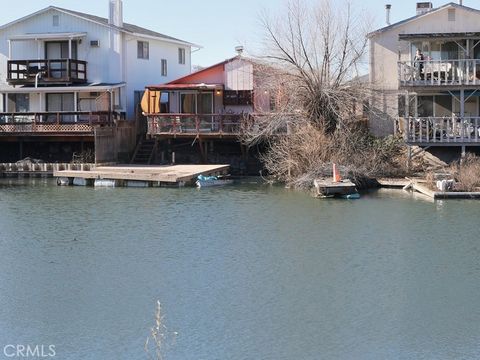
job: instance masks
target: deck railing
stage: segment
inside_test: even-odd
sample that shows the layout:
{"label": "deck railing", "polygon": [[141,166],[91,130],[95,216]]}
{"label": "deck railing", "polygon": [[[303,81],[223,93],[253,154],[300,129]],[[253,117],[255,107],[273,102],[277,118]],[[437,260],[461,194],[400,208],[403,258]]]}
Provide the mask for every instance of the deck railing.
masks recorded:
{"label": "deck railing", "polygon": [[148,117],[148,135],[170,134],[240,134],[244,125],[248,120],[247,116],[236,114],[150,114]]}
{"label": "deck railing", "polygon": [[113,113],[106,111],[101,111],[97,112],[38,112],[4,113],[0,113],[0,135],[27,133],[29,134],[61,133],[93,133],[95,126],[110,126],[113,122]]}
{"label": "deck railing", "polygon": [[408,61],[398,62],[398,71],[399,81],[401,86],[438,86],[461,85],[480,85],[480,59],[464,59],[462,60],[438,60]]}
{"label": "deck railing", "polygon": [[422,117],[418,118],[412,117],[400,118],[400,129],[403,133],[407,143],[480,143],[480,117]]}
{"label": "deck railing", "polygon": [[[46,59],[44,60],[9,60],[7,64],[7,82],[14,85],[19,84],[34,84],[36,80],[39,83],[87,83],[87,61],[71,59]],[[38,78],[36,74],[40,74]]]}

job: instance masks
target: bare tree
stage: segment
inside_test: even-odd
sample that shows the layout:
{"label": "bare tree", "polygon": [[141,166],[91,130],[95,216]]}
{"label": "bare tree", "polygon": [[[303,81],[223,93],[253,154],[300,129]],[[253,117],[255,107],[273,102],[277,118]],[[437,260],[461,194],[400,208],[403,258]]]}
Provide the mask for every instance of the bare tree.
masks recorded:
{"label": "bare tree", "polygon": [[273,17],[267,14],[262,15],[261,24],[265,31],[264,48],[265,54],[261,57],[278,72],[283,71],[282,82],[272,81],[272,72],[267,72],[262,82],[276,88],[273,93],[278,93],[280,88],[284,88],[283,93],[289,96],[282,99],[284,103],[279,112],[292,111],[302,112],[304,118],[327,133],[333,133],[338,126],[352,118],[354,108],[350,105],[356,102],[362,103],[365,93],[363,86],[358,80],[363,59],[367,49],[366,27],[364,21],[354,13],[348,2],[335,0],[335,5],[332,0],[321,0],[313,5],[307,5],[303,0],[290,0],[286,5],[285,13]]}
{"label": "bare tree", "polygon": [[265,32],[263,47],[264,53],[258,58],[261,63],[257,72],[255,88],[263,90],[270,95],[274,103],[273,110],[267,109],[254,119],[246,130],[242,140],[249,145],[263,141],[269,144],[269,149],[263,158],[266,169],[279,180],[294,183],[301,179],[306,179],[313,175],[318,176],[328,171],[330,162],[339,162],[344,165],[345,172],[370,174],[387,171],[394,158],[390,153],[398,150],[398,143],[394,141],[382,143],[371,138],[365,126],[359,126],[359,120],[364,114],[364,104],[368,101],[370,93],[366,76],[360,77],[361,72],[366,70],[365,57],[367,50],[368,16],[355,12],[347,0],[320,0],[311,4],[301,0],[289,0],[283,13],[272,16],[266,13],[261,17],[261,24]]}

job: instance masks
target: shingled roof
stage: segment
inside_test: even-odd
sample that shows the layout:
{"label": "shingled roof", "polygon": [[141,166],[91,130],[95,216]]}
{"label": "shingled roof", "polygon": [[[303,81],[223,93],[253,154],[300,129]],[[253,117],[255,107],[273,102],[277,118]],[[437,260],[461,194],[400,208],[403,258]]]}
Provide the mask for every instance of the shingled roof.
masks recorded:
{"label": "shingled roof", "polygon": [[[94,22],[98,23],[105,26],[109,26],[109,20],[106,18],[81,12],[71,10],[54,6],[50,6],[39,11],[26,16],[22,18],[0,27],[2,29],[9,26],[21,21],[50,10],[55,10],[78,17]],[[127,23],[123,23],[123,26],[119,29],[128,33],[129,33],[147,36],[174,42],[182,43],[191,46],[199,47],[199,46],[183,40],[173,37],[151,30],[132,24]]]}

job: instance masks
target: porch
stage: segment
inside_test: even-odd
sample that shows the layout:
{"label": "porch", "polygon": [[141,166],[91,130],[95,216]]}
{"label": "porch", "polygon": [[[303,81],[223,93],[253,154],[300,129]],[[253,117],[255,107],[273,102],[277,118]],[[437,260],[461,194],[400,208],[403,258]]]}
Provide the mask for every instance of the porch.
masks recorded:
{"label": "porch", "polygon": [[414,86],[424,87],[439,86],[473,86],[480,85],[480,59],[471,59],[469,60],[435,60],[413,61],[402,61],[398,62],[399,83],[401,87]]}
{"label": "porch", "polygon": [[62,84],[87,83],[87,62],[73,59],[47,59],[45,60],[9,60],[7,63],[7,82],[11,85],[45,85]]}
{"label": "porch", "polygon": [[399,126],[400,130],[403,135],[405,140],[408,144],[423,145],[427,146],[436,145],[448,146],[449,145],[469,145],[480,146],[480,117],[467,117],[459,118],[454,116],[452,117],[408,117],[399,119]]}
{"label": "porch", "polygon": [[480,33],[416,33],[412,34],[399,34],[400,42],[398,68],[398,78],[400,86],[407,87],[411,86],[422,87],[439,86],[443,87],[454,86],[475,86],[480,84]]}
{"label": "porch", "polygon": [[148,129],[147,134],[153,136],[195,136],[199,135],[210,136],[237,136],[241,134],[242,128],[250,118],[248,115],[236,114],[167,114],[159,113],[161,114],[150,114],[148,117]]}
{"label": "porch", "polygon": [[69,134],[76,135],[86,135],[93,136],[95,127],[100,127],[111,126],[115,118],[120,116],[115,113],[107,111],[98,111],[94,112],[82,111],[71,112],[65,111],[60,112],[30,112],[0,113],[0,137],[4,136],[37,135],[35,136],[65,135]]}
{"label": "porch", "polygon": [[480,90],[466,90],[460,87],[461,90],[437,91],[406,92],[398,97],[399,119],[397,129],[404,137],[407,143],[420,145],[429,144],[449,144],[466,145],[471,144],[480,145]]}
{"label": "porch", "polygon": [[31,33],[11,36],[8,40],[7,82],[11,85],[31,85],[76,84],[87,83],[87,62],[82,60],[82,56],[79,57],[79,45],[88,33],[78,32],[60,33]]}

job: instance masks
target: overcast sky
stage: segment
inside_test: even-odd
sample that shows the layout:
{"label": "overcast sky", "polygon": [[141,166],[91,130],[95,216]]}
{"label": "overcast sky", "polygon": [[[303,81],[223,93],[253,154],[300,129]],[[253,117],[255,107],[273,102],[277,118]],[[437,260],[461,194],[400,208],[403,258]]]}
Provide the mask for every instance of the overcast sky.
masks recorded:
{"label": "overcast sky", "polygon": [[[158,0],[123,0],[124,6],[124,21],[191,42],[202,45],[203,49],[193,54],[192,60],[193,64],[207,66],[225,59],[234,55],[234,47],[240,44],[245,45],[247,51],[256,47],[261,36],[261,29],[258,23],[259,14],[265,9],[270,12],[281,11],[284,0],[181,0],[174,1]],[[10,0],[0,0],[2,7],[0,14],[0,23],[4,24],[50,5],[62,7],[104,17],[108,17],[108,0],[25,0],[15,3]],[[373,19],[371,26],[372,30],[384,26],[385,20],[385,4],[392,4],[391,21],[395,22],[415,14],[415,0],[350,0],[351,4],[360,11],[366,11]],[[463,5],[480,8],[480,0],[464,0]],[[433,5],[437,7],[450,2],[433,0]],[[342,6],[345,0],[331,0],[338,6]],[[307,0],[313,2],[317,0]]]}

